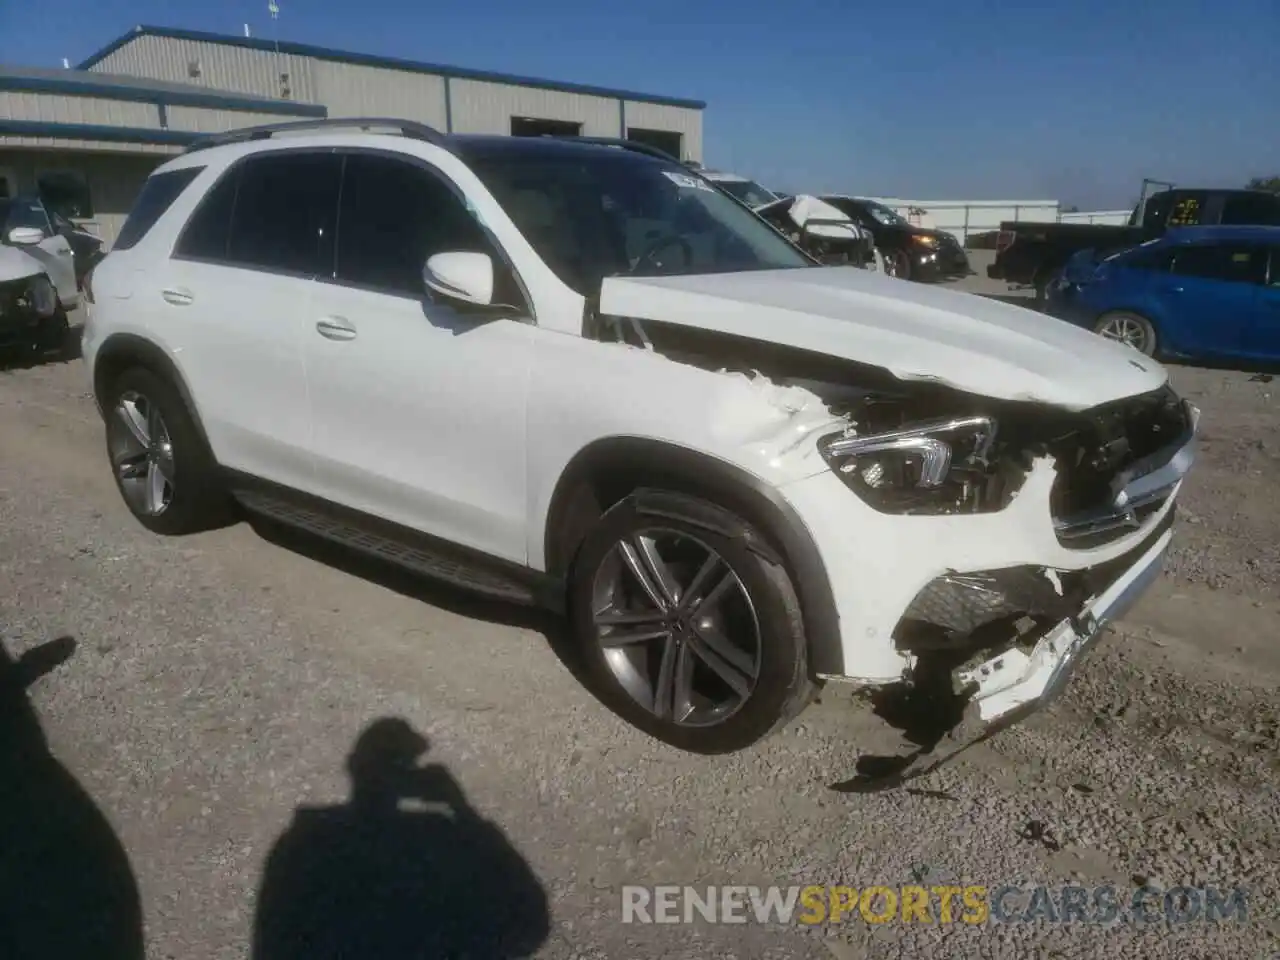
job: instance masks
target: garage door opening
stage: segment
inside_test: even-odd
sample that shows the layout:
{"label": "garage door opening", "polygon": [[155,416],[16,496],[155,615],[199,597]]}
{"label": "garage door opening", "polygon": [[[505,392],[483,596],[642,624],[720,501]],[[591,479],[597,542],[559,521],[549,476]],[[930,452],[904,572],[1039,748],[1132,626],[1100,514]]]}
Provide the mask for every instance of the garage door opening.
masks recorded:
{"label": "garage door opening", "polygon": [[627,139],[636,142],[662,150],[678,160],[682,158],[682,133],[640,128],[627,128]]}
{"label": "garage door opening", "polygon": [[545,136],[581,136],[582,123],[524,117],[511,117],[511,135],[528,137]]}

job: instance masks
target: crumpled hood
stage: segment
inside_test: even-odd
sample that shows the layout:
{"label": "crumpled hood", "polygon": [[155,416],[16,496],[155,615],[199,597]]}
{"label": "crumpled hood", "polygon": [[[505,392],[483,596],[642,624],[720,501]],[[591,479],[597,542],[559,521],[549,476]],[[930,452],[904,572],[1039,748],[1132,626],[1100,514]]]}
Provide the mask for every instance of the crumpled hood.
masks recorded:
{"label": "crumpled hood", "polygon": [[1041,313],[972,294],[918,284],[851,267],[823,267],[660,278],[607,278],[601,287],[600,310],[605,314],[711,330],[811,351],[884,368],[903,380],[940,382],[960,390],[999,399],[1042,402],[1075,411],[1160,388],[1168,376],[1162,365],[1127,347]]}
{"label": "crumpled hood", "polygon": [[46,273],[44,267],[39,261],[22,250],[6,244],[0,244],[0,282],[6,282]]}

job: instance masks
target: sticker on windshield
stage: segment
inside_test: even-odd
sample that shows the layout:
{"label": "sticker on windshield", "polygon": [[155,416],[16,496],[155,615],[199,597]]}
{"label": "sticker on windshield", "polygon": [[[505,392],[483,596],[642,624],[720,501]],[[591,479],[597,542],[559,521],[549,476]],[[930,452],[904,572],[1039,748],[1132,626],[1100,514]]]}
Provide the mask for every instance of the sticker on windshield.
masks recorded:
{"label": "sticker on windshield", "polygon": [[696,177],[676,172],[668,171],[663,171],[663,175],[678,186],[682,188],[704,190],[708,192],[714,192],[714,189],[707,183]]}

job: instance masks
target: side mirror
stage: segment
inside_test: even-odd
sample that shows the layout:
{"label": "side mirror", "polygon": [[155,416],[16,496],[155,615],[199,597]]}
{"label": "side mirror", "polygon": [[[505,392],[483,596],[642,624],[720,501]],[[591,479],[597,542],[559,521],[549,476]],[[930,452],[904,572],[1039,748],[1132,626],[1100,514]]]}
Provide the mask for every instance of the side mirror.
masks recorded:
{"label": "side mirror", "polygon": [[491,306],[495,281],[493,264],[489,256],[483,253],[454,251],[435,254],[428,258],[423,270],[423,282],[428,289],[451,300],[478,306]]}
{"label": "side mirror", "polygon": [[25,227],[18,227],[10,231],[7,238],[8,242],[14,245],[25,246],[37,245],[45,239],[44,232],[37,228]]}

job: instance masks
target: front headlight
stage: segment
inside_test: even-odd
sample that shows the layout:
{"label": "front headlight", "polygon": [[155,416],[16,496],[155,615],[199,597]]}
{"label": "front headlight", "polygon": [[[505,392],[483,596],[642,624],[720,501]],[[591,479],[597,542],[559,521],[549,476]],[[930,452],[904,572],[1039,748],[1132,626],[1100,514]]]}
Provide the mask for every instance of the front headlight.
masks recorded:
{"label": "front headlight", "polygon": [[997,423],[992,417],[975,416],[927,421],[867,435],[834,434],[820,439],[818,447],[823,457],[846,484],[877,510],[896,513],[941,513],[977,510],[981,507],[990,470],[989,456],[996,437]]}
{"label": "front headlight", "polygon": [[912,241],[921,246],[929,248],[936,248],[938,245],[938,241],[935,237],[924,235],[912,235]]}

